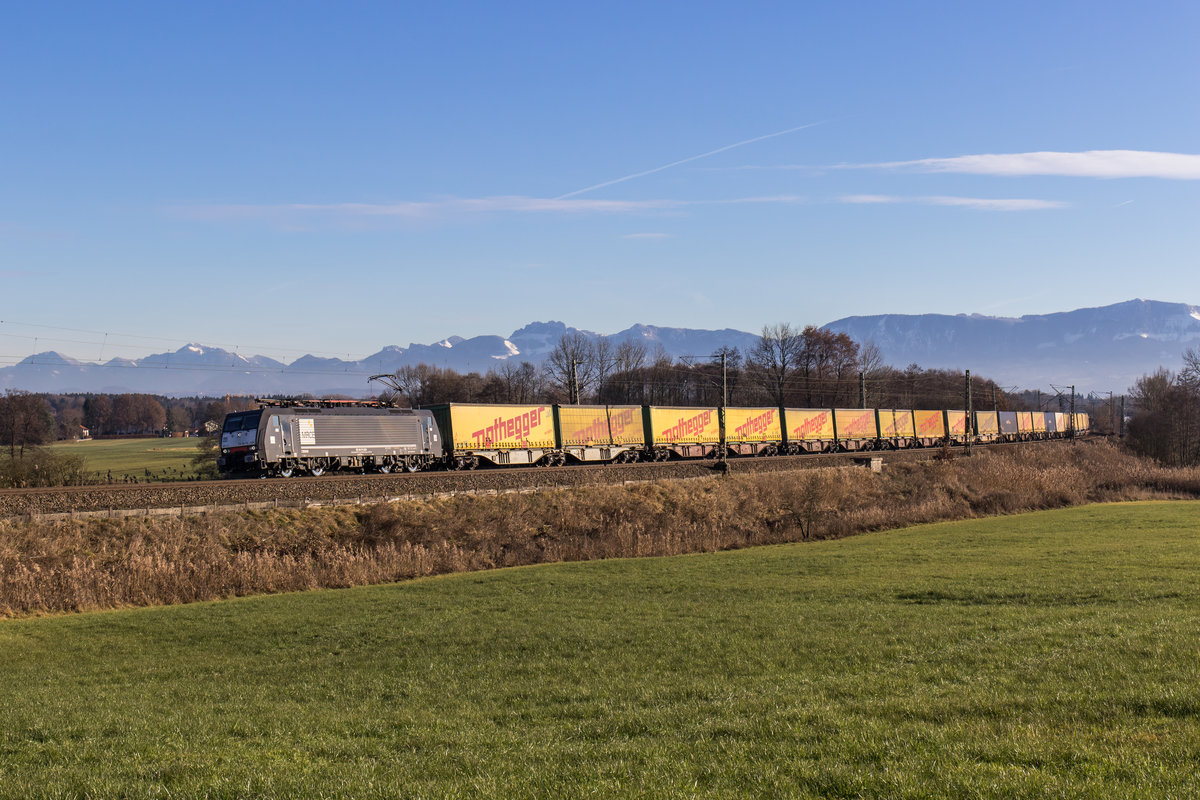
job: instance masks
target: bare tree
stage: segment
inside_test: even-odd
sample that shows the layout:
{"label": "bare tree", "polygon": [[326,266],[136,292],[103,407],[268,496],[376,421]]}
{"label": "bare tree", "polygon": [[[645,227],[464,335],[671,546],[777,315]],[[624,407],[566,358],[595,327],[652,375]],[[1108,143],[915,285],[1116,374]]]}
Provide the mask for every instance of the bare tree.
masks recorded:
{"label": "bare tree", "polygon": [[846,333],[837,333],[811,325],[805,327],[800,336],[799,370],[802,380],[805,401],[808,406],[834,406],[855,396],[856,390],[854,379],[857,375],[858,359],[858,346]]}
{"label": "bare tree", "polygon": [[8,389],[0,399],[0,445],[8,445],[10,457],[24,457],[26,448],[43,444],[51,438],[55,429],[54,419],[44,397],[23,391]]}
{"label": "bare tree", "polygon": [[414,408],[429,401],[428,390],[433,369],[424,363],[416,365],[404,365],[394,373],[395,383],[410,406]]}
{"label": "bare tree", "polygon": [[616,350],[614,368],[615,372],[632,372],[644,368],[647,356],[646,344],[642,341],[627,339],[619,344]]}
{"label": "bare tree", "polygon": [[[1138,379],[1131,391],[1131,399],[1136,409],[1128,426],[1128,440],[1132,448],[1172,466],[1194,465],[1200,462],[1200,384],[1182,380],[1165,369],[1161,368],[1154,373]],[[1185,370],[1190,366],[1185,359]]]}
{"label": "bare tree", "polygon": [[1179,383],[1200,389],[1200,351],[1196,347],[1185,349],[1183,356],[1183,363],[1184,367],[1178,376]]}
{"label": "bare tree", "polygon": [[541,371],[527,360],[518,364],[506,360],[498,372],[504,384],[508,402],[522,404],[532,403],[541,400],[544,393],[544,383]]}
{"label": "bare tree", "polygon": [[596,367],[594,342],[578,330],[563,335],[548,357],[545,366],[547,376],[552,385],[561,390],[571,403],[578,403],[580,399],[596,380]]}
{"label": "bare tree", "polygon": [[592,354],[595,376],[594,381],[597,398],[615,370],[617,361],[616,350],[609,339],[602,336],[593,342]]}
{"label": "bare tree", "polygon": [[785,405],[789,382],[797,368],[803,352],[803,338],[801,333],[797,331],[788,323],[764,326],[759,340],[749,354],[749,362],[753,366],[761,384],[775,404],[779,406]]}

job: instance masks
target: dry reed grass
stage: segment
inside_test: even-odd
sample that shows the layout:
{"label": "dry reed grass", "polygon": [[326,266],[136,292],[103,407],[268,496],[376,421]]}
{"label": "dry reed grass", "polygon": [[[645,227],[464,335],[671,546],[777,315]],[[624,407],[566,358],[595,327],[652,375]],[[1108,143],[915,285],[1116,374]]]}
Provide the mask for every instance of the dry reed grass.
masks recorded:
{"label": "dry reed grass", "polygon": [[854,468],[726,477],[722,479],[579,488],[534,494],[456,497],[352,508],[244,512],[202,517],[0,523],[0,617],[187,602],[253,594],[363,585],[444,573],[539,563],[618,557],[660,556],[847,535],[914,524],[1068,506],[1091,502],[1200,495],[1200,469],[1166,469],[1107,445],[1061,445],[923,463],[889,465],[882,474]]}

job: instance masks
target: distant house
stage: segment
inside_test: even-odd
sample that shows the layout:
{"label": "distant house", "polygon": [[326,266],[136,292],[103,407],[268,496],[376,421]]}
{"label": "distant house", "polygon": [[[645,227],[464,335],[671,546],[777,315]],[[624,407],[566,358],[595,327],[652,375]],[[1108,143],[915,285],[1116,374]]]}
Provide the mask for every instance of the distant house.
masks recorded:
{"label": "distant house", "polygon": [[90,439],[91,437],[89,428],[79,424],[76,439],[83,440]]}

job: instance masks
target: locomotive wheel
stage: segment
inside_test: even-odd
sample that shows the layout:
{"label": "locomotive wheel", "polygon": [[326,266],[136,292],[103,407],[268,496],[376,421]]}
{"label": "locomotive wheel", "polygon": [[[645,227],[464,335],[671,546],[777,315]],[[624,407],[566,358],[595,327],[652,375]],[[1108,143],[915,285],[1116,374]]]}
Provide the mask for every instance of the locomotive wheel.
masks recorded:
{"label": "locomotive wheel", "polygon": [[293,476],[294,472],[294,467],[290,465],[282,467],[278,470],[278,476],[284,478],[289,478]]}
{"label": "locomotive wheel", "polygon": [[383,474],[389,474],[392,470],[392,463],[383,463],[378,466],[378,471]]}
{"label": "locomotive wheel", "polygon": [[420,466],[415,460],[406,460],[404,463],[404,468],[407,472],[411,473],[415,473],[419,470]]}
{"label": "locomotive wheel", "polygon": [[315,477],[319,477],[324,473],[325,469],[323,466],[315,466],[310,469],[310,474]]}

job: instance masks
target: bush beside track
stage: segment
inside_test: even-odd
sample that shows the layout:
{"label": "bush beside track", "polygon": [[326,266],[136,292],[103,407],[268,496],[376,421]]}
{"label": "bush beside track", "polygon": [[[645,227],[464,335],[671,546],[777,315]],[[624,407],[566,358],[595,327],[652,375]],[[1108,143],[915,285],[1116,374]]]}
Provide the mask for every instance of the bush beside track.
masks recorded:
{"label": "bush beside track", "polygon": [[962,459],[893,464],[879,473],[857,468],[785,470],[767,474],[735,474],[723,479],[584,486],[526,494],[446,496],[356,507],[284,508],[174,517],[0,520],[0,616],[190,602],[243,595],[381,583],[428,575],[550,562],[705,552],[810,539],[831,538],[922,523],[1061,507],[1099,501],[1200,496],[1200,470],[1166,469],[1104,445],[1028,447]]}

